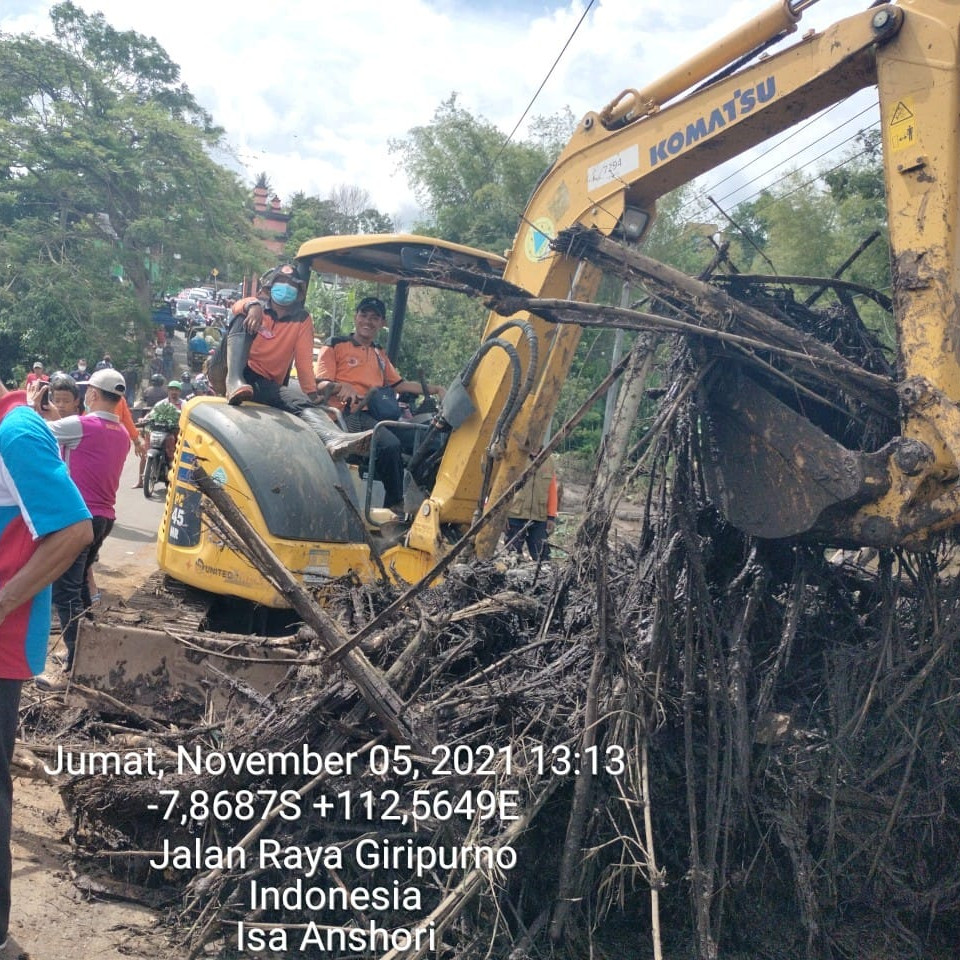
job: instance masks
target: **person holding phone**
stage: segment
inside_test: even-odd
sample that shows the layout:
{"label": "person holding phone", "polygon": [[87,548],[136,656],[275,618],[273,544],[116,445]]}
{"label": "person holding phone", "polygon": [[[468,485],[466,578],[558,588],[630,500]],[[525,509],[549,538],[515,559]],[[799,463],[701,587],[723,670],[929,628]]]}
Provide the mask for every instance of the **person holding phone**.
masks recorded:
{"label": "person holding phone", "polygon": [[[122,375],[109,367],[93,372],[88,382],[84,398],[87,413],[61,418],[57,409],[48,409],[45,414],[49,427],[60,446],[70,474],[92,516],[93,540],[77,554],[72,563],[55,580],[53,586],[53,603],[57,610],[67,653],[64,672],[69,674],[73,659],[80,618],[92,604],[89,575],[100,546],[114,525],[116,495],[131,440],[117,412],[126,388]],[[48,384],[34,384],[27,394],[40,412],[43,398],[49,393]],[[65,677],[43,676],[42,685],[52,689],[65,685]]]}

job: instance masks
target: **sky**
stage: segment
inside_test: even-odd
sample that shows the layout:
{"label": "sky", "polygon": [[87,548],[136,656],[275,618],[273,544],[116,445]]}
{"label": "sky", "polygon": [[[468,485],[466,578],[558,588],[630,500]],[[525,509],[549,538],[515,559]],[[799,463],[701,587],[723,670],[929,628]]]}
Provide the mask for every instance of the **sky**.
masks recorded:
{"label": "sky", "polygon": [[[180,67],[182,80],[226,134],[230,163],[251,186],[262,171],[283,203],[296,192],[323,197],[342,185],[366,189],[375,207],[408,229],[418,210],[417,200],[388,144],[431,120],[439,105],[455,92],[462,107],[510,134],[544,83],[527,116],[550,116],[569,107],[575,117],[604,106],[626,87],[641,87],[771,6],[771,0],[595,0],[584,18],[588,0],[288,0],[281,6],[203,0],[73,0],[88,13],[102,12],[110,26],[154,37]],[[49,34],[49,1],[3,0],[0,15],[0,32]],[[867,8],[868,0],[822,0],[805,12],[795,37]],[[750,178],[739,163],[733,177],[718,188],[731,204],[748,196]],[[853,134],[857,125],[833,134],[838,141]],[[544,84],[565,43],[568,47]],[[823,123],[828,131],[839,121],[832,119]],[[743,195],[728,196],[737,187]]]}

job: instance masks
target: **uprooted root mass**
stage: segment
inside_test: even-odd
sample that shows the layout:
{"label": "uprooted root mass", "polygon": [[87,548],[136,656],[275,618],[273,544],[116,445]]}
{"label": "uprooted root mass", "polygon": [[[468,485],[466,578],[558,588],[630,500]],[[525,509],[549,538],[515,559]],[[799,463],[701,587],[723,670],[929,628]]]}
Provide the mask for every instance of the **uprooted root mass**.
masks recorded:
{"label": "uprooted root mass", "polygon": [[[790,543],[750,540],[728,526],[705,500],[698,462],[696,392],[680,388],[695,372],[680,350],[664,402],[676,405],[650,442],[648,511],[636,542],[605,536],[611,516],[590,514],[571,560],[540,569],[491,563],[459,564],[370,641],[367,653],[402,698],[405,727],[418,731],[417,751],[400,750],[340,670],[305,665],[276,702],[254,704],[191,731],[146,733],[171,769],[177,747],[238,755],[251,751],[358,755],[351,773],[284,775],[168,773],[163,780],[79,777],[65,789],[79,851],[133,881],[164,886],[177,897],[169,918],[193,956],[214,948],[230,958],[239,921],[284,928],[294,942],[311,923],[366,930],[372,919],[385,928],[435,929],[441,957],[755,958],[948,957],[960,938],[960,600],[952,552],[840,554]],[[158,817],[169,791],[285,791],[298,816],[205,821],[201,807],[181,825]],[[149,870],[139,853],[198,839],[204,848],[238,848],[235,862],[189,870]],[[344,587],[338,605],[345,629],[356,631],[394,598],[389,588]],[[312,875],[269,857],[274,849],[327,850]],[[250,902],[258,889],[316,887],[312,908],[279,898]],[[300,956],[351,956],[307,946]],[[326,797],[338,812],[323,815],[312,806]],[[510,807],[488,807],[488,796],[507,798]],[[437,765],[448,754],[454,773]]]}
{"label": "uprooted root mass", "polygon": [[[779,942],[782,956],[860,956],[864,928],[889,945],[889,956],[933,956],[937,943],[956,943],[960,889],[957,630],[960,596],[939,572],[936,557],[881,556],[874,572],[802,549],[751,545],[680,493],[680,476],[670,495],[671,510],[642,554],[627,544],[603,558],[603,568],[581,582],[570,570],[526,584],[517,581],[528,568],[462,567],[426,598],[406,631],[378,653],[384,664],[393,663],[404,643],[418,643],[401,687],[418,724],[440,745],[474,747],[459,754],[465,776],[376,776],[360,761],[361,776],[331,776],[304,793],[303,802],[366,791],[413,818],[415,797],[498,795],[518,799],[508,813],[530,818],[511,840],[517,865],[495,870],[497,857],[439,868],[417,852],[498,846],[514,820],[431,809],[415,830],[392,821],[276,817],[246,848],[256,852],[262,837],[297,846],[345,848],[342,869],[322,868],[307,882],[325,890],[370,888],[370,874],[356,866],[356,847],[364,838],[371,859],[392,845],[401,861],[375,870],[378,887],[419,889],[419,908],[381,913],[388,927],[433,915],[449,923],[441,937],[455,957],[505,956],[519,948],[534,956],[552,937],[576,958],[593,939],[597,956],[651,956],[651,888],[656,891],[666,956],[681,956],[692,941],[705,958],[715,947],[760,956],[765,943]],[[81,850],[160,850],[163,841],[237,846],[258,822],[164,824],[146,806],[167,803],[157,790],[301,789],[312,777],[170,776],[162,781],[96,778],[76,780],[67,790]],[[368,757],[380,734],[347,682],[304,667],[297,690],[271,712],[249,706],[243,716],[179,741],[235,754],[253,749],[297,752],[306,743]],[[298,924],[317,918],[312,910],[250,910],[250,884],[284,887],[296,872],[278,870],[250,856],[243,869],[166,872],[164,881],[184,886],[176,921],[193,942],[221,936],[239,919]],[[555,923],[565,839],[574,813],[582,822],[561,928]],[[583,775],[580,801],[569,748],[582,754],[588,712],[598,774]],[[130,878],[147,879],[142,857],[111,858]],[[360,924],[363,908],[325,913],[324,923]],[[644,773],[648,778],[652,835],[644,829]],[[473,617],[449,615],[476,604]]]}

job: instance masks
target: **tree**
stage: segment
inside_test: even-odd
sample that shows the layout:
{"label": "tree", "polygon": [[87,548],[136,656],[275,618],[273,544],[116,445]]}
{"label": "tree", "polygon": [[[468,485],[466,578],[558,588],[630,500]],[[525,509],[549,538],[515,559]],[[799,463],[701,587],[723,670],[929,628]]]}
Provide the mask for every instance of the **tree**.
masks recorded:
{"label": "tree", "polygon": [[341,186],[332,190],[326,199],[298,193],[291,198],[288,207],[290,213],[286,250],[287,256],[294,256],[302,243],[319,236],[385,233],[392,232],[394,228],[391,218],[379,212],[372,204],[369,194],[358,187]]}
{"label": "tree", "polygon": [[427,380],[448,384],[460,372],[480,344],[480,336],[487,318],[487,312],[479,302],[448,291],[412,288],[398,363],[399,370],[409,379],[417,379],[419,370],[423,370]]}
{"label": "tree", "polygon": [[533,117],[530,122],[528,136],[531,143],[539,147],[551,162],[558,156],[571,138],[578,122],[568,106],[554,115],[538,115]]}
{"label": "tree", "polygon": [[431,124],[412,129],[406,138],[390,141],[390,152],[397,154],[419,201],[426,210],[427,220],[415,228],[449,240],[501,253],[512,243],[520,215],[536,182],[553,158],[547,149],[539,143],[507,143],[505,135],[486,120],[475,117],[458,105],[456,94],[452,94],[436,111]]}
{"label": "tree", "polygon": [[[246,191],[234,175],[216,165],[206,152],[218,143],[221,133],[179,79],[179,70],[153,38],[112,29],[100,14],[88,15],[68,1],[51,8],[55,39],[0,35],[0,291],[0,330],[15,331],[22,354],[35,352],[34,343],[55,344],[68,353],[51,359],[66,366],[78,352],[92,353],[102,345],[126,361],[137,351],[133,332],[138,321],[146,324],[154,292],[208,275],[213,265],[228,269],[231,261],[248,262],[256,243],[245,213]],[[217,250],[218,265],[211,262],[211,250]]]}

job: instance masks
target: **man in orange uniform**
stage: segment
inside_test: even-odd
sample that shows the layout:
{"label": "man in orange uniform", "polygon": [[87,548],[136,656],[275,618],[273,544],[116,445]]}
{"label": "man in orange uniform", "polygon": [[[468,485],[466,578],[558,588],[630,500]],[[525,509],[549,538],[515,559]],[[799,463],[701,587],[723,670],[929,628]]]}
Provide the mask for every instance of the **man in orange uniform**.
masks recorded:
{"label": "man in orange uniform", "polygon": [[[334,457],[368,450],[370,434],[346,434],[331,423],[330,418],[313,407],[318,398],[313,370],[313,319],[304,307],[306,283],[291,265],[281,265],[260,278],[260,297],[240,300],[232,308],[233,318],[224,343],[225,373],[225,392],[231,406],[251,400],[294,413],[313,428]],[[309,389],[308,393],[287,383],[292,363],[295,367],[299,383]],[[209,371],[212,384],[216,382],[217,370],[212,366]]]}
{"label": "man in orange uniform", "polygon": [[[444,396],[443,387],[404,380],[382,348],[376,341],[386,322],[386,309],[383,301],[375,297],[365,297],[356,308],[353,335],[333,338],[320,349],[315,369],[317,388],[329,393],[331,405],[345,412],[347,428],[354,430],[372,429],[380,419],[396,419],[397,415],[379,415],[362,405],[371,389],[385,387],[396,393],[423,394],[425,388],[430,395]],[[378,442],[374,476],[384,485],[384,502],[387,507],[397,513],[404,513],[403,486],[402,438],[386,430]]]}
{"label": "man in orange uniform", "polygon": [[[231,405],[237,405],[246,400],[253,400],[297,413],[303,405],[317,398],[312,370],[314,326],[312,318],[304,307],[306,285],[291,265],[281,265],[260,278],[260,296],[241,299],[231,308],[234,316],[226,340],[226,394]],[[299,382],[310,389],[308,396],[286,385],[292,362],[295,366]]]}

